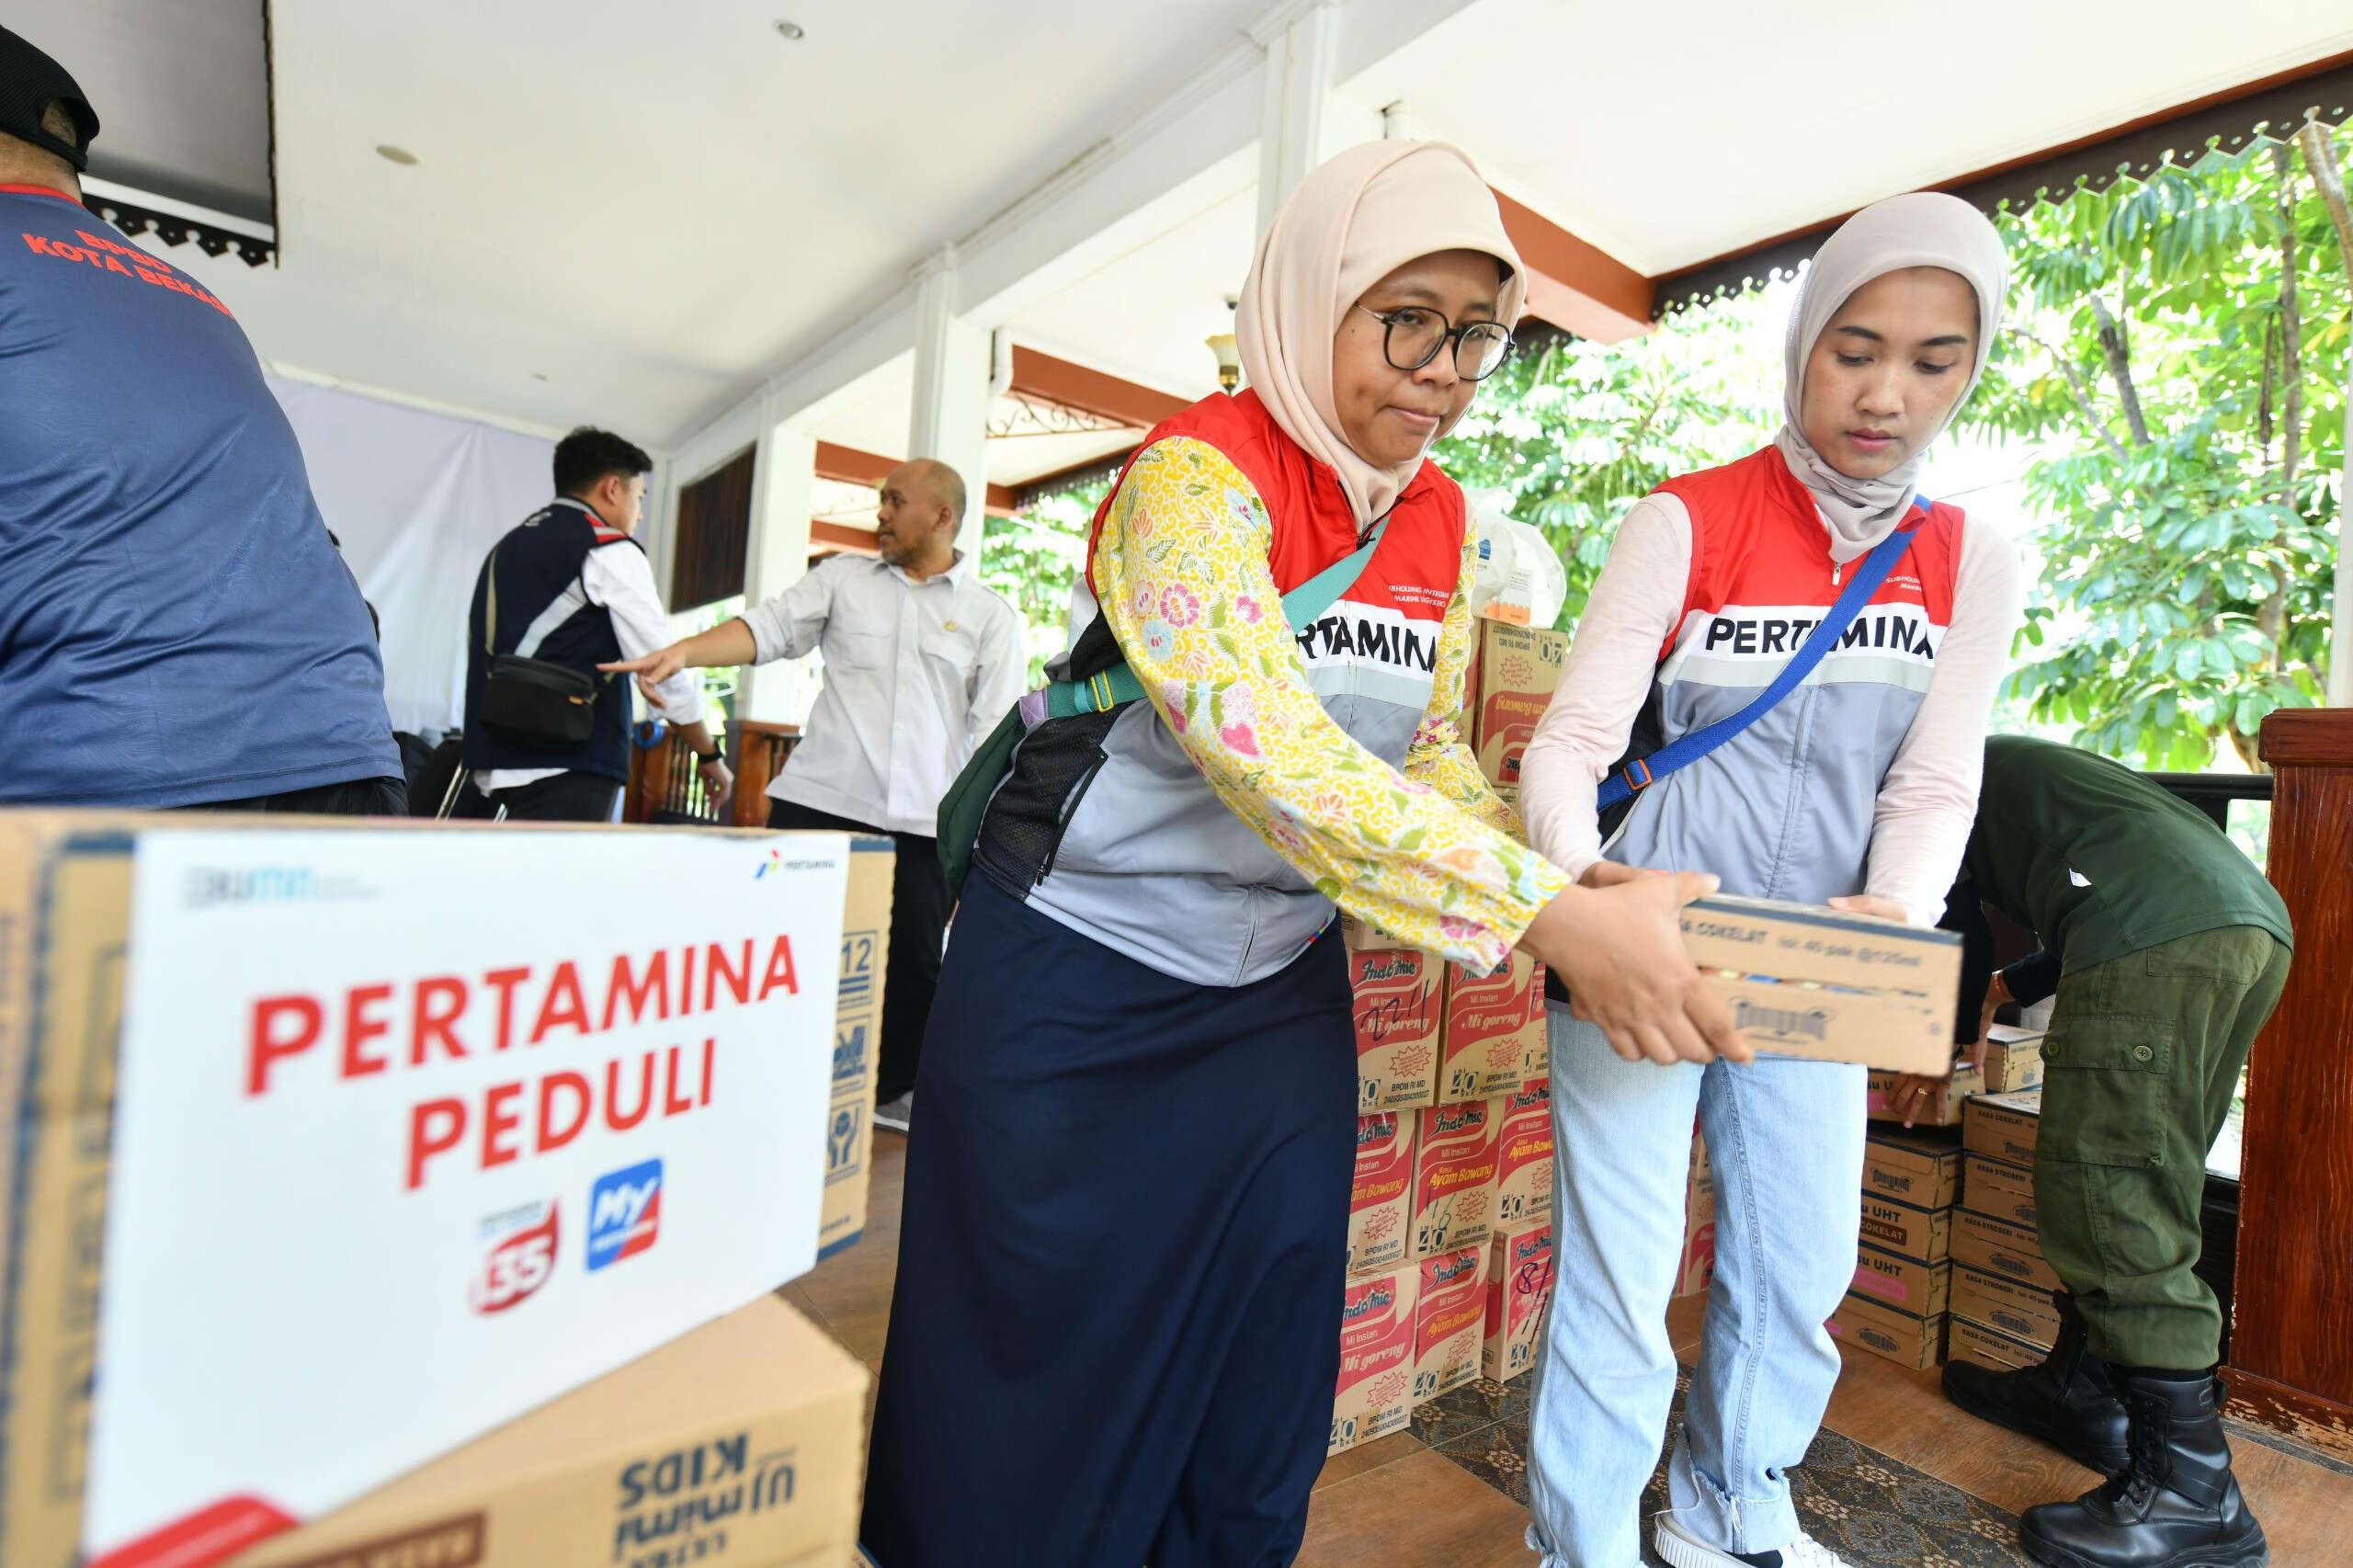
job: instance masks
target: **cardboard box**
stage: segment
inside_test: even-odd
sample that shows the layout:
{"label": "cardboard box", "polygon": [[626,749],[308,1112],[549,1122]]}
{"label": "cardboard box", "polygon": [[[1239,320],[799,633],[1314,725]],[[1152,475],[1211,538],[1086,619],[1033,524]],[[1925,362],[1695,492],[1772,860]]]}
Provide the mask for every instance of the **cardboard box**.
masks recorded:
{"label": "cardboard box", "polygon": [[1472,744],[1482,770],[1493,784],[1514,786],[1520,784],[1520,757],[1561,677],[1568,642],[1565,633],[1482,619],[1474,665],[1467,675],[1465,689],[1472,693]]}
{"label": "cardboard box", "polygon": [[1842,1344],[1849,1344],[1913,1369],[1922,1369],[1938,1365],[1943,1359],[1948,1320],[1943,1314],[1923,1318],[1894,1312],[1873,1301],[1849,1294],[1825,1325]]}
{"label": "cardboard box", "polygon": [[2032,1169],[1992,1160],[1979,1153],[1967,1154],[1967,1175],[1962,1203],[1964,1209],[1999,1220],[2032,1233],[2037,1227]]}
{"label": "cardboard box", "polygon": [[[1913,1130],[1955,1128],[1961,1124],[1965,1103],[1984,1090],[1983,1078],[1964,1061],[1952,1066],[1949,1080],[1923,1096],[1913,1115]],[[1904,1119],[1892,1106],[1892,1096],[1899,1074],[1890,1071],[1871,1071],[1867,1079],[1867,1115],[1871,1120],[1901,1126]]]}
{"label": "cardboard box", "polygon": [[1953,1260],[1969,1267],[2052,1290],[2061,1288],[2061,1281],[2041,1255],[2036,1233],[1965,1209],[1958,1210],[1952,1243]]}
{"label": "cardboard box", "polygon": [[1415,1360],[1411,1402],[1416,1407],[1479,1377],[1485,1338],[1487,1245],[1483,1243],[1444,1253],[1420,1262],[1415,1309]]}
{"label": "cardboard box", "polygon": [[1348,1237],[1348,1272],[1352,1276],[1393,1267],[1407,1257],[1413,1218],[1413,1182],[1417,1112],[1409,1110],[1381,1112],[1359,1118]]}
{"label": "cardboard box", "polygon": [[826,1162],[818,1256],[822,1262],[861,1240],[867,1216],[874,1087],[892,911],[895,854],[892,839],[861,836],[852,839],[853,857],[847,899],[836,1000],[830,1112],[826,1136]]}
{"label": "cardboard box", "polygon": [[1960,980],[1961,942],[1956,934],[1811,904],[1718,894],[1694,901],[1680,916],[1687,948],[1697,967],[1882,994],[1905,1002],[1931,1019],[1941,1019],[1948,1053]]}
{"label": "cardboard box", "polygon": [[1413,1256],[1417,1260],[1487,1241],[1494,1230],[1499,1099],[1431,1108],[1418,1118],[1415,1154]]}
{"label": "cardboard box", "polygon": [[1948,1209],[1956,1203],[1961,1193],[1963,1155],[1958,1138],[1946,1131],[1880,1128],[1870,1132],[1866,1142],[1862,1189],[1866,1195],[1929,1210]]}
{"label": "cardboard box", "polygon": [[1860,1237],[1865,1245],[1931,1265],[1949,1258],[1953,1210],[1949,1209],[1924,1210],[1866,1194],[1861,1197]]}
{"label": "cardboard box", "polygon": [[1897,1256],[1865,1246],[1859,1248],[1857,1269],[1848,1293],[1866,1298],[1915,1318],[1933,1316],[1949,1311],[1952,1265],[1949,1260],[1931,1264]]}
{"label": "cardboard box", "polygon": [[1963,1144],[1968,1151],[1995,1161],[2030,1169],[2039,1135],[2040,1090],[2037,1088],[1999,1095],[1982,1095],[1969,1101],[1964,1119]]}
{"label": "cardboard box", "polygon": [[1545,1051],[1546,1035],[1541,965],[1529,956],[1515,950],[1508,964],[1482,978],[1459,966],[1449,966],[1437,1100],[1442,1104],[1508,1095],[1521,1085],[1529,1063]]}
{"label": "cardboard box", "polygon": [[867,1370],[779,1299],[766,1296],[501,1427],[311,1524],[273,1537],[231,1560],[231,1568],[537,1568],[551,1563],[705,1562],[756,1568],[785,1562],[845,1562],[854,1552],[863,1465]]}
{"label": "cardboard box", "polygon": [[1358,1060],[1358,1112],[1412,1108],[1433,1103],[1443,1021],[1446,963],[1433,955],[1405,948],[1378,948],[1348,952]]}
{"label": "cardboard box", "polygon": [[1497,1381],[1508,1381],[1532,1367],[1541,1337],[1554,1278],[1552,1232],[1548,1223],[1501,1233],[1491,1238],[1482,1375]]}
{"label": "cardboard box", "polygon": [[1916,998],[1894,992],[1849,989],[1811,982],[1790,981],[1703,968],[1703,982],[1724,1000],[1748,1043],[1759,1052],[1858,1063],[1892,1072],[1942,1074],[1951,1061],[1949,1000],[1940,1014]]}
{"label": "cardboard box", "polygon": [[1554,1164],[1554,1133],[1550,1107],[1549,1079],[1539,1078],[1501,1099],[1498,1109],[1496,1200],[1495,1224],[1499,1233],[1549,1221],[1552,1212]]}
{"label": "cardboard box", "polygon": [[1674,1296],[1680,1297],[1703,1291],[1711,1284],[1715,1253],[1715,1196],[1703,1141],[1695,1135],[1687,1183],[1686,1221],[1683,1244]]}
{"label": "cardboard box", "polygon": [[1368,951],[1392,949],[1410,949],[1410,945],[1367,923],[1343,909],[1338,915],[1345,947],[1351,951]]}
{"label": "cardboard box", "polygon": [[1341,1358],[1327,1457],[1404,1427],[1410,1417],[1415,1356],[1415,1307],[1420,1270],[1415,1262],[1347,1282],[1340,1318]]}
{"label": "cardboard box", "polygon": [[2045,1065],[2042,1054],[2043,1033],[2039,1030],[2028,1030],[1996,1024],[1989,1031],[1984,1068],[1984,1089],[1989,1093],[2003,1094],[2038,1086],[2044,1081]]}
{"label": "cardboard box", "polygon": [[[820,1243],[835,994],[813,958],[837,951],[854,866],[888,893],[891,861],[838,835],[195,815],[0,812],[0,1193],[7,1219],[0,1376],[0,1561],[50,1568],[196,1529],[227,1554],[260,1522],[319,1521],[398,1476],[758,1296],[809,1267]],[[513,920],[513,889],[532,888],[536,920]],[[750,1233],[734,1220],[748,1208],[771,1221]]]}
{"label": "cardboard box", "polygon": [[1957,1361],[1970,1361],[2005,1370],[2034,1367],[2047,1358],[2042,1349],[1962,1318],[1955,1317],[1949,1323],[1948,1347],[1949,1358]]}
{"label": "cardboard box", "polygon": [[1951,1304],[1952,1314],[2046,1350],[2055,1344],[2061,1322],[2049,1291],[2003,1277],[1965,1267],[1956,1267]]}

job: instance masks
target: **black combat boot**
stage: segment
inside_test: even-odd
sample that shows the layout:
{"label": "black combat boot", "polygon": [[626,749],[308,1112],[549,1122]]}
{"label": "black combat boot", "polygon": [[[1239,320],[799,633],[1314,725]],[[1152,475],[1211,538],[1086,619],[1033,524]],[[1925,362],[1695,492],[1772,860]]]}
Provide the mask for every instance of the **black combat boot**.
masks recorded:
{"label": "black combat boot", "polygon": [[2075,1502],[2030,1507],[2021,1518],[2021,1542],[2029,1555],[2054,1568],[2250,1568],[2269,1562],[2266,1539],[2234,1480],[2222,1419],[2222,1384],[2212,1373],[2114,1369],[2109,1369],[2130,1413],[2130,1463],[2122,1472]]}
{"label": "black combat boot", "polygon": [[1948,1362],[1942,1373],[1942,1387],[1950,1402],[1972,1415],[2047,1442],[2097,1473],[2113,1476],[2126,1466],[2128,1415],[2111,1383],[2108,1367],[2087,1350],[2085,1325],[2070,1294],[2063,1291],[2054,1297],[2061,1322],[2059,1336],[2047,1359],[2038,1366],[2005,1372],[1969,1362]]}

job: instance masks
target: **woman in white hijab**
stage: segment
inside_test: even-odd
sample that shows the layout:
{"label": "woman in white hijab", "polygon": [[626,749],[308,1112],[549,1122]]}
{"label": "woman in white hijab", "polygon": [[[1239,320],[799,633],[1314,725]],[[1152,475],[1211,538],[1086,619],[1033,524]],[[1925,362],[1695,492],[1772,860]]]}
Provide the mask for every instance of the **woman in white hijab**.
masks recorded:
{"label": "woman in white hijab", "polygon": [[[2018,563],[2006,539],[1916,494],[1924,454],[1980,377],[2002,314],[2007,267],[1997,233],[1960,199],[1921,193],[1885,200],[1855,216],[1822,246],[1799,292],[1787,337],[1786,422],[1772,443],[1738,463],[1671,481],[1629,512],[1581,621],[1556,694],[1524,757],[1524,802],[1532,843],[1588,886],[1623,885],[1655,869],[1705,865],[1735,894],[1794,900],[1928,926],[1939,917],[1973,820],[1984,732],[2018,618]],[[1840,1364],[1824,1325],[1855,1276],[1867,1080],[1863,1068],[1762,1054],[1750,1064],[1637,1062],[1556,1002],[1550,1015],[1556,1141],[1556,1295],[1537,1378],[1531,1437],[1533,1533],[1550,1568],[1631,1568],[1639,1559],[1637,1507],[1658,1453],[1677,1371],[1663,1320],[1679,1257],[1689,1143],[1696,1112],[1716,1187],[1715,1260],[1701,1355],[1653,1544],[1674,1568],[1818,1568],[1837,1559],[1801,1532],[1785,1478],[1813,1438]],[[1743,713],[1825,621],[1850,584],[1869,597],[1810,676],[1757,719],[1678,769],[1640,764],[1671,744]],[[1605,845],[1597,790],[1619,774],[1636,792]]]}
{"label": "woman in white hijab", "polygon": [[[1523,845],[1459,735],[1472,551],[1461,490],[1424,460],[1506,351],[1522,285],[1490,191],[1452,148],[1387,142],[1348,151],[1309,176],[1263,240],[1236,324],[1251,391],[1211,397],[1153,430],[1095,518],[1088,579],[1099,608],[1049,688],[1023,700],[1024,736],[982,823],[918,1071],[895,1295],[874,1426],[863,1543],[881,1568],[1278,1565],[1295,1554],[1332,1420],[1358,1093],[1350,992],[1334,908],[1484,974],[1522,947],[1570,973],[1590,1015],[1628,1049],[1672,1060],[1744,1050],[1682,952],[1676,911],[1711,884],[1697,875],[1604,891],[1583,889]],[[1367,1297],[1366,1312],[1392,1318],[1406,1303]]]}

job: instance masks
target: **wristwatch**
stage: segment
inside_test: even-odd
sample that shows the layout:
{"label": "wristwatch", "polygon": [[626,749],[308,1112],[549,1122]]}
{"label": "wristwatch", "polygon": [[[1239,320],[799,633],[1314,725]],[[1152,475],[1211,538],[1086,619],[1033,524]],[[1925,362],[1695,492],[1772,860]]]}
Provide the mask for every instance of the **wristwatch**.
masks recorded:
{"label": "wristwatch", "polygon": [[722,760],[724,748],[715,747],[710,753],[695,753],[699,765],[705,765]]}

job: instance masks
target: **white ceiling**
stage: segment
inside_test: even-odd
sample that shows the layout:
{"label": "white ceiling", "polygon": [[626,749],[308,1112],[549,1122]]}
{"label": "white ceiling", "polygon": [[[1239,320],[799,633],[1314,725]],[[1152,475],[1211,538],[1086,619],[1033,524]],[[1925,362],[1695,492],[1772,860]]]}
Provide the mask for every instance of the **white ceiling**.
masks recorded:
{"label": "white ceiling", "polygon": [[[704,0],[655,9],[631,0],[414,0],[280,3],[274,7],[281,267],[171,253],[231,303],[266,357],[305,370],[545,427],[593,419],[656,447],[675,446],[800,351],[899,290],[915,260],[975,230],[1194,76],[1275,0]],[[2353,10],[2342,0],[2263,0],[2218,25],[2206,0],[1897,0],[1864,11],[1828,0],[1686,0],[1671,16],[1574,0],[1348,0],[1392,20],[1418,4],[1440,21],[1339,88],[1365,113],[1401,101],[1415,131],[1462,143],[1501,187],[1644,273],[1662,274],[1859,205],[2353,47]],[[1189,174],[1066,276],[1020,298],[1007,324],[1017,342],[1184,396],[1215,385],[1206,336],[1224,328],[1254,242],[1257,155],[1251,146]],[[910,370],[904,354],[824,402],[816,435],[888,456],[905,451]],[[1100,436],[992,442],[991,477],[1009,483],[1090,456]],[[380,142],[409,148],[423,163],[404,169],[374,155]],[[774,34],[779,14],[806,28],[800,44]]]}

